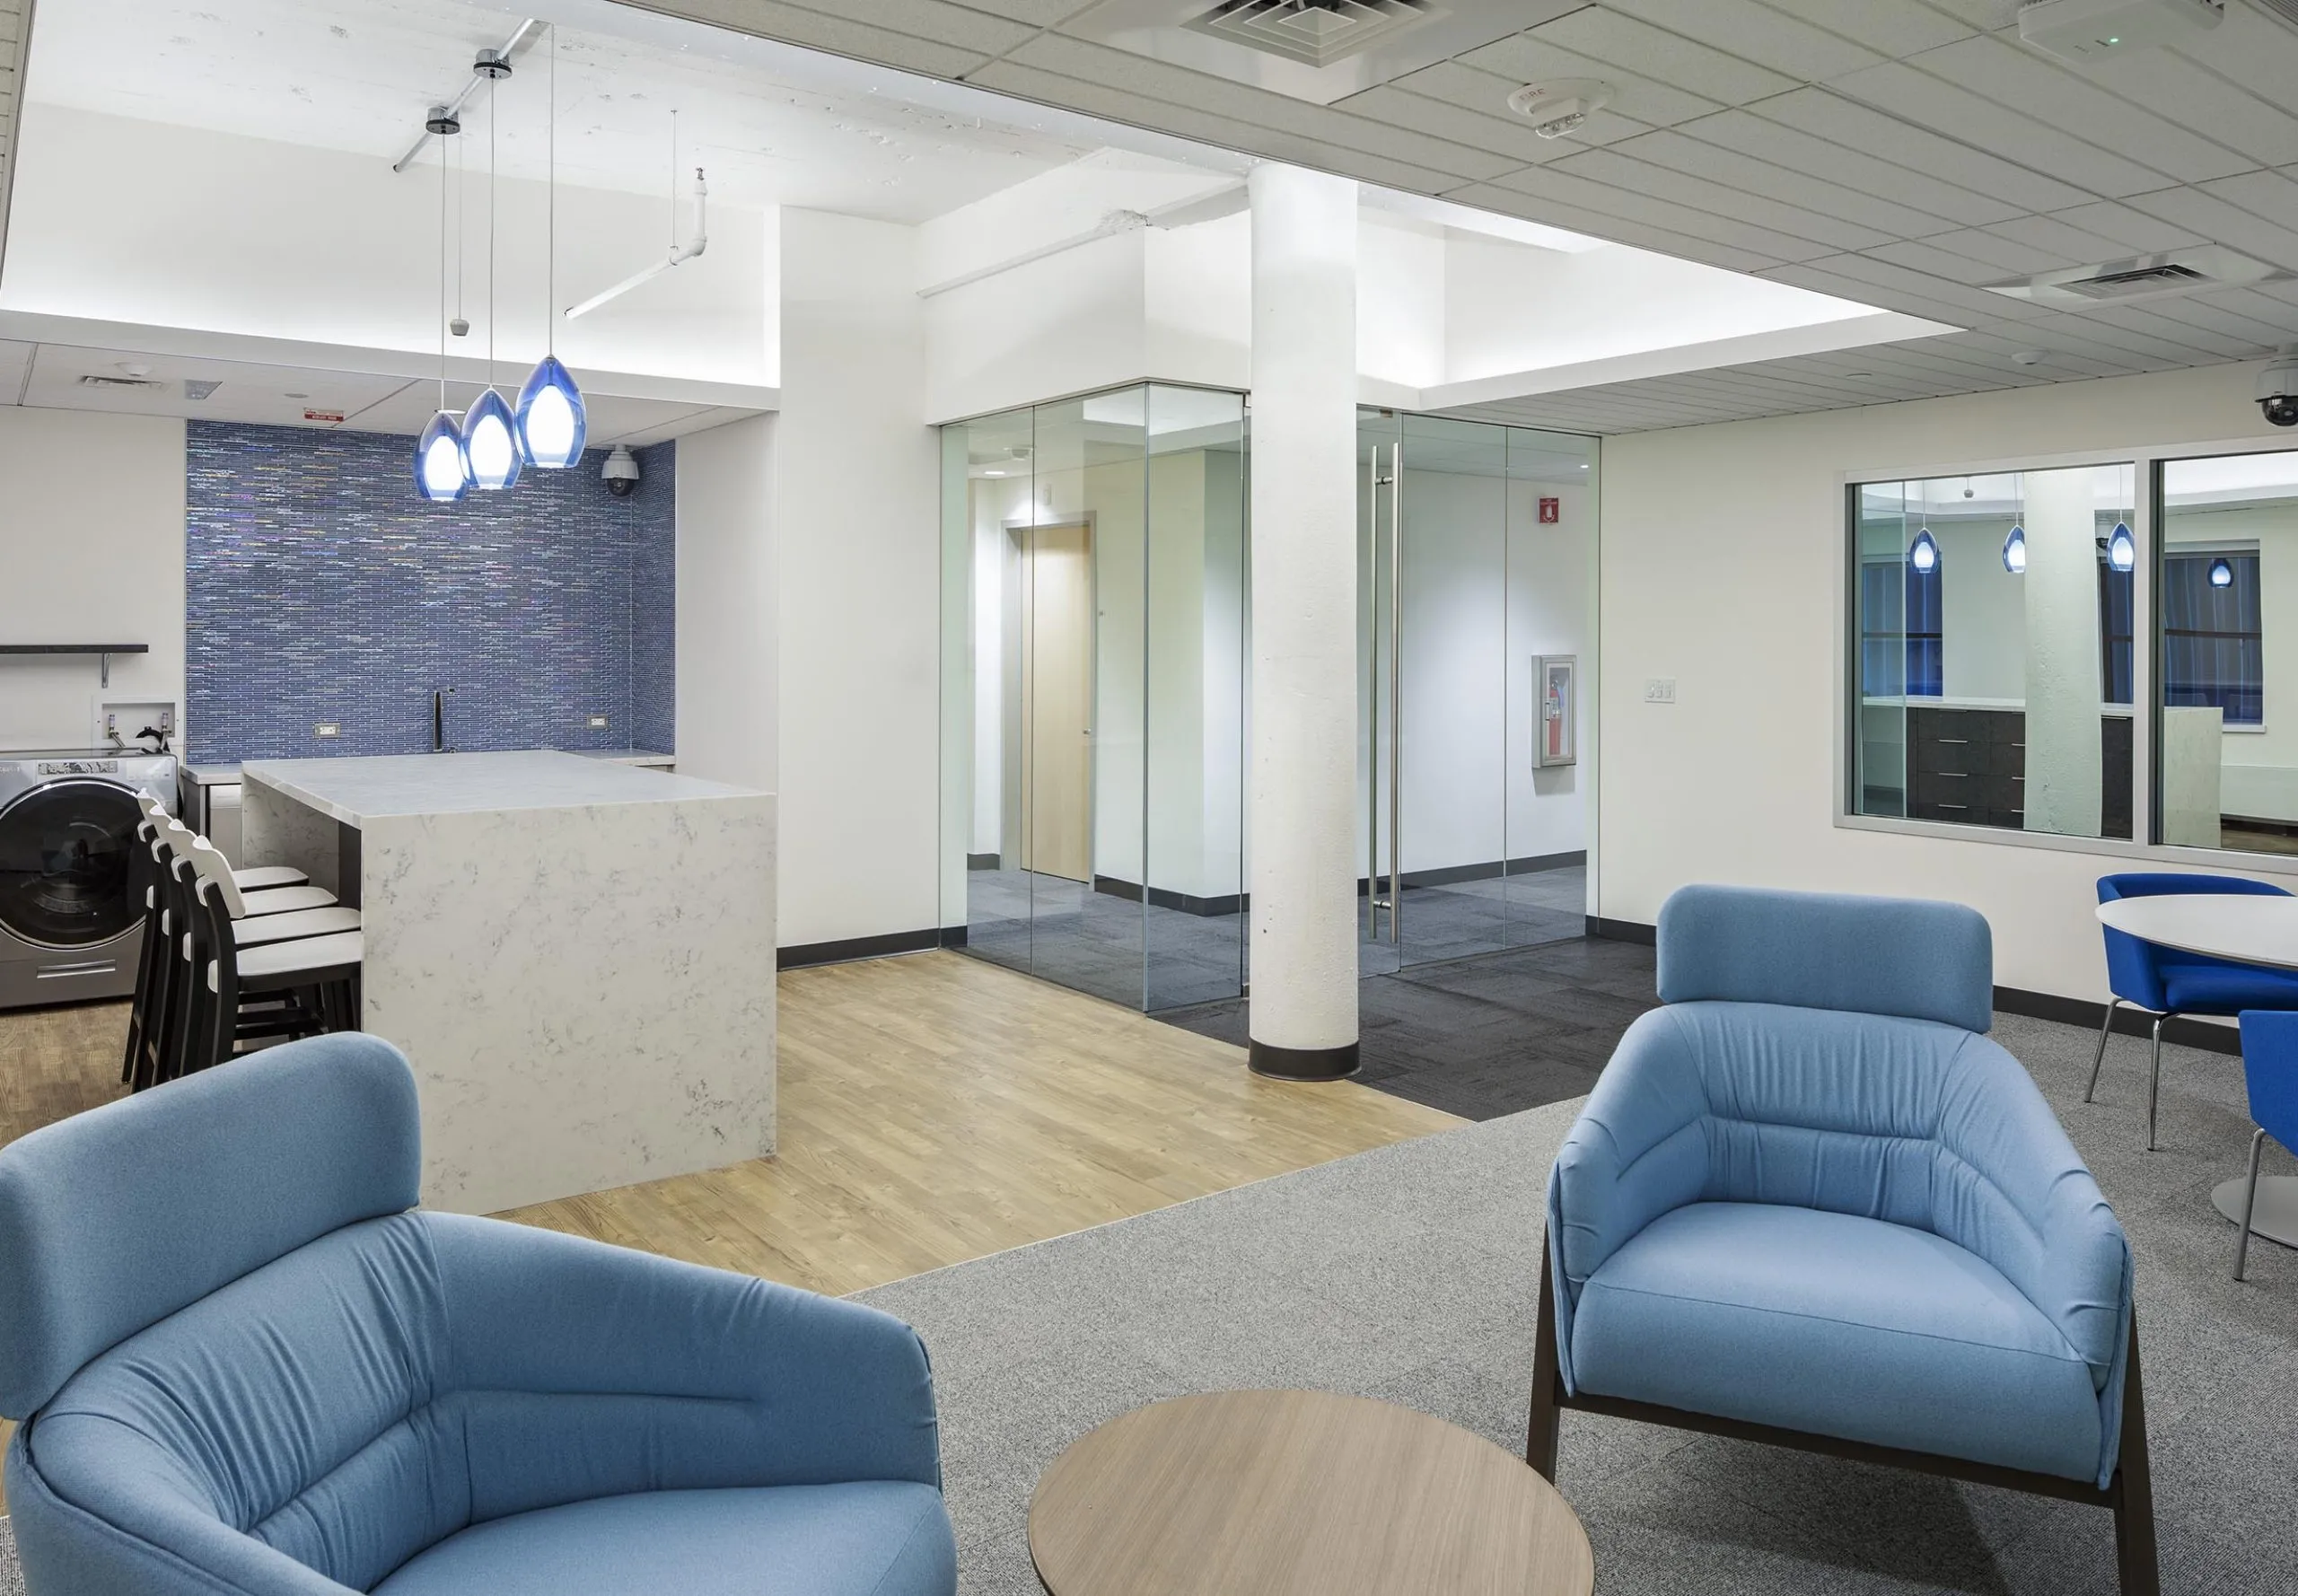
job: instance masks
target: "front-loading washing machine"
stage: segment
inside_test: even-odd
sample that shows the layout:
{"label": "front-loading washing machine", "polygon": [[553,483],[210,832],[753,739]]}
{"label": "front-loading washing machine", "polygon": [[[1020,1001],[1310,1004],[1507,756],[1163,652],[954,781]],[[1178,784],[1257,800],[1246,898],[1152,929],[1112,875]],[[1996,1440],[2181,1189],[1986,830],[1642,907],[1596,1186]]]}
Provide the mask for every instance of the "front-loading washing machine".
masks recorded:
{"label": "front-loading washing machine", "polygon": [[177,762],[175,756],[101,750],[0,751],[0,1009],[127,995],[134,990],[142,931],[142,905],[130,902],[127,864],[142,814],[137,799],[146,794],[176,812]]}

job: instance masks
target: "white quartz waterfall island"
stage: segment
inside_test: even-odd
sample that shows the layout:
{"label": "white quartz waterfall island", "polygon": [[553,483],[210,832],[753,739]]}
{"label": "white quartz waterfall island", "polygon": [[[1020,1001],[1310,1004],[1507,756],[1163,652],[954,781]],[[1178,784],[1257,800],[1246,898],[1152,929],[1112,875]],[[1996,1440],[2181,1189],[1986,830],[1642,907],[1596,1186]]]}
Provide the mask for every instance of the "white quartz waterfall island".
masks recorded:
{"label": "white quartz waterfall island", "polygon": [[247,762],[244,767],[242,864],[290,864],[362,909],[364,936],[364,1029],[396,1043],[410,1058],[421,1095],[426,1206],[477,1214],[735,1162],[772,1153],[775,1135],[775,812],[770,794],[565,753],[532,751]]}

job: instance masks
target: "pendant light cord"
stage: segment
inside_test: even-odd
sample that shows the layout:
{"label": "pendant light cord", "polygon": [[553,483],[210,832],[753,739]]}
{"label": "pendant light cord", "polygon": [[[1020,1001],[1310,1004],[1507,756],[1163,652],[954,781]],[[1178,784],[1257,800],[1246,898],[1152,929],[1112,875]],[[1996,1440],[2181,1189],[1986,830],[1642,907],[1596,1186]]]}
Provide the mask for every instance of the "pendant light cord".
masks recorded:
{"label": "pendant light cord", "polygon": [[446,315],[448,183],[449,144],[443,136],[441,141],[440,232],[438,334],[440,356],[439,409],[443,413],[446,408],[446,343],[447,338]]}
{"label": "pendant light cord", "polygon": [[557,318],[555,288],[556,231],[555,147],[556,105],[557,22],[550,25],[548,77],[547,153],[547,253],[546,356],[555,355],[555,333]]}
{"label": "pendant light cord", "polygon": [[488,352],[487,379],[489,390],[494,387],[496,317],[495,291],[496,267],[497,144],[497,99],[499,80],[490,77],[488,85],[489,157],[487,286],[488,292]]}

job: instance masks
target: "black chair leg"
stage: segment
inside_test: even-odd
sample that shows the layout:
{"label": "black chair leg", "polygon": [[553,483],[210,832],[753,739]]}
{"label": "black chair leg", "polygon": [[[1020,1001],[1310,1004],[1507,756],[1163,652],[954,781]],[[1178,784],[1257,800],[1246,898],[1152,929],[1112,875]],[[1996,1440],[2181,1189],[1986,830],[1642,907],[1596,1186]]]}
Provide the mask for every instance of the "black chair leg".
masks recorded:
{"label": "black chair leg", "polygon": [[2118,1580],[2121,1596],[2160,1596],[2161,1589],[2142,1387],[2137,1323],[2134,1309],[2131,1323],[2114,1508]]}
{"label": "black chair leg", "polygon": [[1560,1437],[1560,1410],[1556,1399],[1561,1374],[1556,1329],[1551,1270],[1547,1246],[1543,1240],[1535,1366],[1528,1419],[1526,1457],[1527,1463],[1551,1484],[1555,1481]]}

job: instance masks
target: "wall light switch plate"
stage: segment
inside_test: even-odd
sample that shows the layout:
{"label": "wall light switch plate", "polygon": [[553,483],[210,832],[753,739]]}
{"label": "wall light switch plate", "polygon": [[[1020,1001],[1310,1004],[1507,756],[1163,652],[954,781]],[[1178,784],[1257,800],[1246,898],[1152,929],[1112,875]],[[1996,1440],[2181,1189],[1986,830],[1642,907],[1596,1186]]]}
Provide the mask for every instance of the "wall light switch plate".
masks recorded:
{"label": "wall light switch plate", "polygon": [[334,739],[341,737],[341,727],[339,723],[322,722],[313,724],[313,733],[315,737],[322,739]]}
{"label": "wall light switch plate", "polygon": [[586,726],[590,729],[607,729],[610,723],[609,716],[600,714],[592,714],[586,716]]}
{"label": "wall light switch plate", "polygon": [[1676,702],[1676,680],[1671,678],[1652,678],[1645,680],[1644,696],[1645,703],[1671,705]]}

